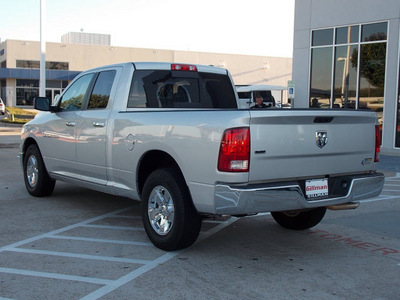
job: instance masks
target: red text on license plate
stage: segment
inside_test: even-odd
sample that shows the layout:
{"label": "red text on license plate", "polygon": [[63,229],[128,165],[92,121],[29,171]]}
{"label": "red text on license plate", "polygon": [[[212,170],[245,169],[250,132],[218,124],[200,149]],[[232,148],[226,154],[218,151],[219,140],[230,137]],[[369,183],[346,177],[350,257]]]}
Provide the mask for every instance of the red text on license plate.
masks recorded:
{"label": "red text on license plate", "polygon": [[321,179],[307,180],[306,183],[305,187],[306,193],[307,198],[313,198],[317,197],[326,196],[328,195],[328,181],[325,177],[325,179]]}

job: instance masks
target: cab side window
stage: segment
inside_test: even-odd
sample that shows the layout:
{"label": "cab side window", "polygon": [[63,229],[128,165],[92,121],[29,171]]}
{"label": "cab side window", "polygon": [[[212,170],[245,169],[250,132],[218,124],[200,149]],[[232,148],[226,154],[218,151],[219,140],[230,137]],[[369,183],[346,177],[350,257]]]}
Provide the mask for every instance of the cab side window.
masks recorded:
{"label": "cab side window", "polygon": [[81,109],[87,90],[94,75],[92,74],[88,74],[81,77],[73,83],[63,95],[60,101],[60,107],[63,111],[77,110]]}
{"label": "cab side window", "polygon": [[99,74],[97,78],[92,92],[89,99],[88,109],[101,109],[106,108],[109,100],[112,87],[116,73],[114,69],[109,71],[104,71]]}
{"label": "cab side window", "polygon": [[239,99],[250,99],[251,97],[251,92],[238,92],[238,95]]}

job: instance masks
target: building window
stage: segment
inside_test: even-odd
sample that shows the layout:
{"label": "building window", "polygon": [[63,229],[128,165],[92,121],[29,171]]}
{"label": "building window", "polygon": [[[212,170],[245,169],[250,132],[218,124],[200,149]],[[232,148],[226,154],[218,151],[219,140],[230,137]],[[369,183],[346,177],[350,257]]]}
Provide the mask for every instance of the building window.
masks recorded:
{"label": "building window", "polygon": [[[39,95],[39,80],[21,79],[16,79],[16,87],[17,101],[16,105],[21,106],[32,106],[34,98]],[[68,81],[48,80],[46,82],[46,96],[53,99],[55,94],[60,94],[64,90],[68,83]]]}
{"label": "building window", "polygon": [[[357,57],[358,53],[358,47],[353,45],[343,46],[336,47],[335,52],[335,61],[334,84],[333,107],[336,108],[340,107],[347,108],[355,108],[356,101],[357,87],[357,69],[358,61]],[[354,60],[351,59],[351,57],[355,56]]]}
{"label": "building window", "polygon": [[316,30],[312,32],[312,46],[319,46],[328,45],[332,45],[333,41],[333,29],[324,29],[322,30]]}
{"label": "building window", "polygon": [[34,98],[38,96],[39,94],[39,80],[17,79],[17,86],[16,90],[17,100],[17,105],[24,106],[32,106]]}
{"label": "building window", "polygon": [[[17,68],[34,69],[40,69],[40,61],[22,60],[17,60],[16,62],[16,66]],[[54,62],[46,61],[46,69],[53,70],[69,70],[69,63],[67,62]]]}
{"label": "building window", "polygon": [[327,72],[327,70],[330,70],[332,66],[332,47],[324,47],[322,48],[318,48],[312,49],[311,66],[311,88],[310,92],[311,100],[310,106],[314,108],[330,108],[331,86],[331,80],[332,72]]}
{"label": "building window", "polygon": [[310,107],[328,108],[371,109],[376,111],[381,126],[383,122],[384,92],[387,39],[387,22],[379,22],[381,23],[365,24],[317,30],[312,31],[310,77]]}

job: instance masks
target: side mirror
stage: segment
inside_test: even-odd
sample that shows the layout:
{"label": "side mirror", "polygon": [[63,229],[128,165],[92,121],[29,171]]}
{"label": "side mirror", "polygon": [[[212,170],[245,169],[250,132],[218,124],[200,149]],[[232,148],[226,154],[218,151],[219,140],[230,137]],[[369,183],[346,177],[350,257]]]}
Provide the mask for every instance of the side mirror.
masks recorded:
{"label": "side mirror", "polygon": [[34,108],[41,111],[50,111],[54,112],[57,111],[56,107],[52,106],[51,105],[51,101],[49,98],[43,97],[36,97],[34,101]]}
{"label": "side mirror", "polygon": [[50,111],[50,99],[43,97],[36,97],[34,103],[34,108],[41,111]]}

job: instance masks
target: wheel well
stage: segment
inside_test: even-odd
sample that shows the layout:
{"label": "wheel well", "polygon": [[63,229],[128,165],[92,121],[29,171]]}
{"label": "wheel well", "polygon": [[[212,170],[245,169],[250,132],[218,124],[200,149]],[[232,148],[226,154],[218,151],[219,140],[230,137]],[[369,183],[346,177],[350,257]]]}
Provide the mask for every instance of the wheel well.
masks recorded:
{"label": "wheel well", "polygon": [[162,151],[157,150],[153,150],[145,154],[142,158],[139,165],[137,175],[138,192],[140,196],[141,195],[143,188],[145,182],[148,176],[154,171],[161,168],[173,167],[177,169],[184,179],[182,172],[179,167],[175,160],[168,154]]}
{"label": "wheel well", "polygon": [[24,156],[26,151],[30,145],[34,144],[34,145],[38,146],[36,142],[33,138],[27,138],[24,142],[24,144],[22,150],[22,156]]}

